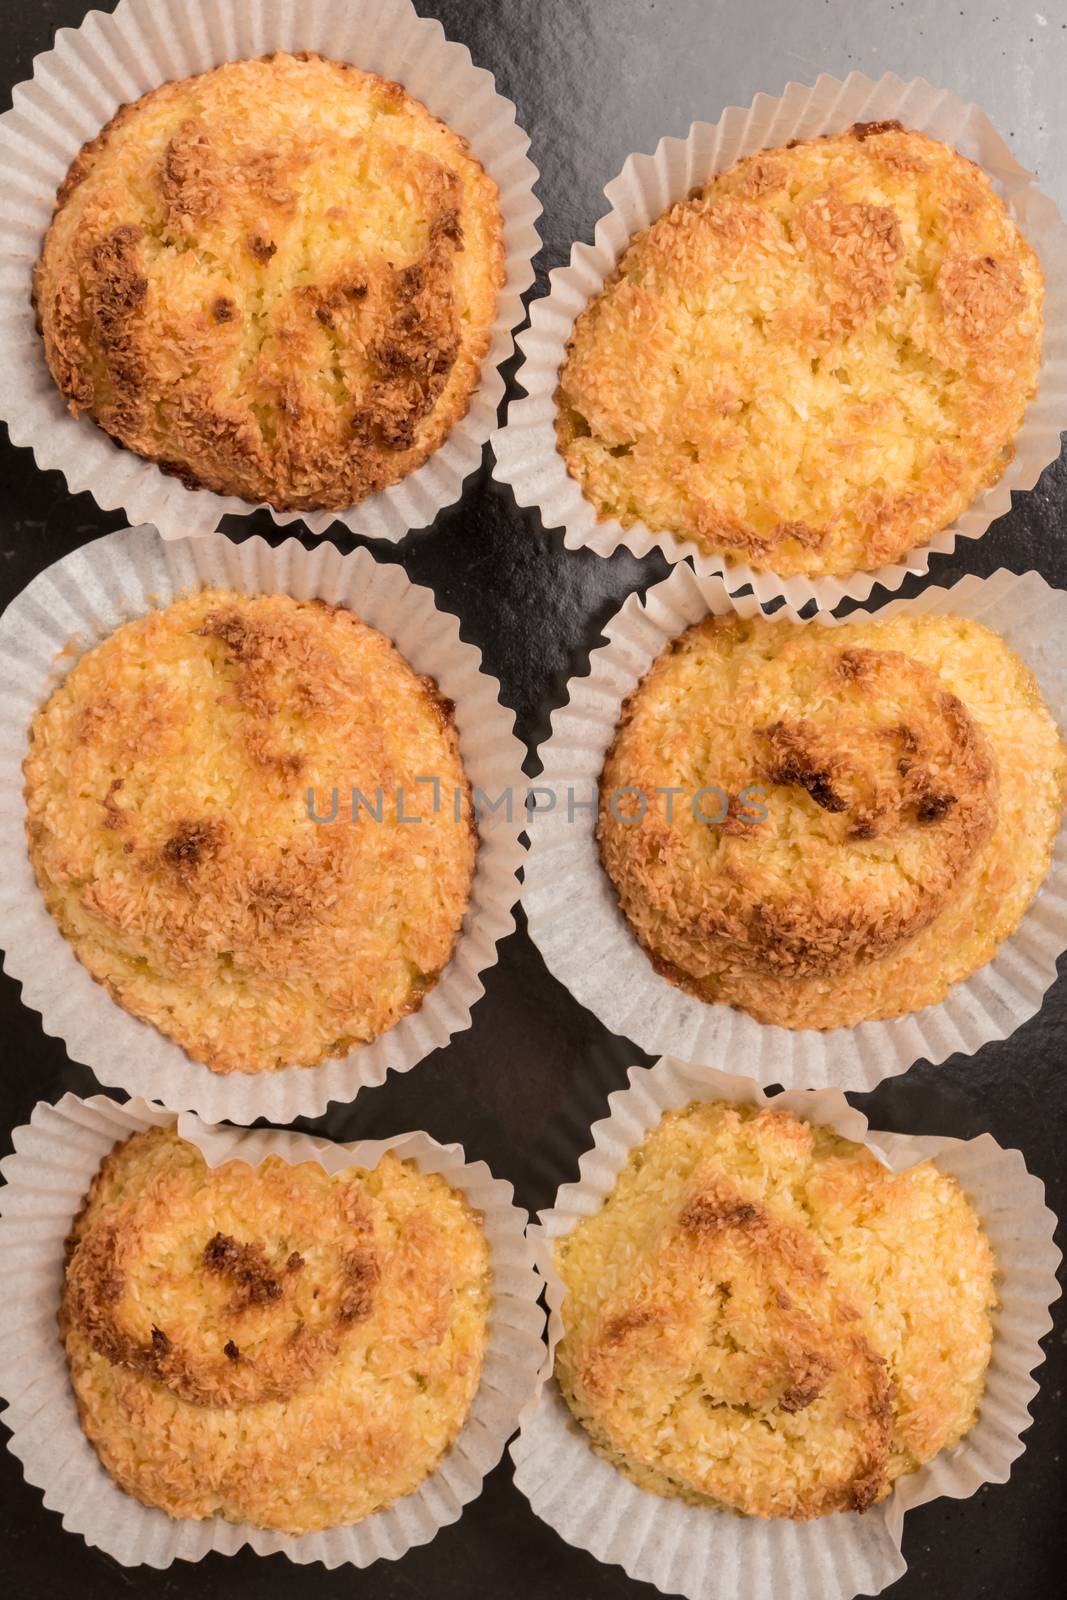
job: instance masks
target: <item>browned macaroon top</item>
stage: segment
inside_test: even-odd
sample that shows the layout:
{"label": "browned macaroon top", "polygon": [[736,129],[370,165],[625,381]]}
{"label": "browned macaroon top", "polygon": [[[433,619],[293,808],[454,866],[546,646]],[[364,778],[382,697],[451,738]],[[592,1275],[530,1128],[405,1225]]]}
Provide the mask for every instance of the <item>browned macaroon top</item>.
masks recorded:
{"label": "browned macaroon top", "polygon": [[70,1233],[60,1327],[82,1426],[118,1486],[175,1517],[221,1517],[298,1534],[354,1521],[419,1488],[463,1426],[478,1386],[488,1335],[491,1269],[481,1218],[446,1181],[387,1151],[373,1170],[349,1167],[329,1175],[316,1160],[293,1165],[274,1155],[254,1166],[239,1157],[210,1168],[199,1150],[169,1126],[132,1135],[105,1158]]}
{"label": "browned macaroon top", "polygon": [[[941,911],[997,821],[997,774],[989,743],[964,706],[930,667],[898,650],[873,648],[821,629],[720,617],[695,625],[672,644],[627,703],[603,772],[599,834],[604,865],[626,898],[687,942],[715,947],[722,961],[757,973],[796,978],[829,977],[884,955],[928,925]],[[685,801],[672,810],[657,802],[644,821],[630,825],[609,797],[631,785],[650,793],[685,776],[688,796],[711,784],[730,797],[731,811],[718,828],[700,823]]]}
{"label": "browned macaroon top", "polygon": [[598,1452],[647,1490],[762,1516],[804,1520],[841,1511],[862,1511],[887,1495],[896,1479],[956,1442],[974,1423],[991,1351],[995,1261],[974,1211],[957,1184],[928,1161],[894,1174],[865,1148],[774,1108],[698,1103],[667,1113],[634,1150],[601,1207],[556,1242],[555,1260],[565,1288],[556,1372],[564,1397]]}
{"label": "browned macaroon top", "polygon": [[878,123],[748,156],[714,177],[633,239],[610,278],[577,318],[561,371],[557,398],[559,451],[599,516],[692,540],[702,552],[783,574],[844,575],[894,562],[952,522],[1005,469],[1040,365],[1043,284],[1040,265],[983,171],[948,146],[894,123]]}
{"label": "browned macaroon top", "polygon": [[451,703],[407,663],[390,640],[346,609],[287,597],[205,590],[122,626],[78,661],[34,721],[25,765],[28,851],[46,903],[80,960],[123,1007],[159,1028],[215,1071],[270,1071],[318,1063],[374,1039],[419,1006],[449,961],[470,897],[478,838]]}
{"label": "browned macaroon top", "polygon": [[989,960],[1016,925],[1047,871],[1062,811],[1067,764],[1063,743],[1028,669],[997,635],[966,617],[925,615],[856,620],[836,627],[733,616],[707,619],[684,632],[661,655],[625,704],[600,780],[599,853],[631,929],[659,972],[707,1001],[728,1003],[781,1026],[833,1028],[920,1010]]}
{"label": "browned macaroon top", "polygon": [[467,409],[488,344],[503,267],[502,225],[496,187],[461,139],[396,84],[317,55],[279,55],[230,63],[201,76],[163,85],[120,111],[78,157],[65,180],[35,274],[35,299],[49,367],[72,412],[90,414],[115,440],[196,486],[288,509],[342,508],[393,484],[425,461]]}
{"label": "browned macaroon top", "polygon": [[[285,1399],[324,1374],[357,1322],[370,1315],[381,1273],[380,1250],[374,1246],[372,1210],[360,1186],[295,1179],[284,1164],[259,1169],[248,1191],[284,1215],[286,1237],[316,1240],[314,1265],[299,1250],[260,1236],[253,1219],[224,1219],[232,1234],[217,1227],[219,1209],[231,1190],[230,1173],[219,1178],[161,1133],[142,1140],[149,1183],[108,1210],[76,1239],[67,1268],[64,1315],[106,1361],[148,1377],[187,1403],[221,1408]],[[187,1273],[192,1294],[179,1302],[180,1278]],[[178,1230],[184,1236],[176,1247],[171,1238]]]}

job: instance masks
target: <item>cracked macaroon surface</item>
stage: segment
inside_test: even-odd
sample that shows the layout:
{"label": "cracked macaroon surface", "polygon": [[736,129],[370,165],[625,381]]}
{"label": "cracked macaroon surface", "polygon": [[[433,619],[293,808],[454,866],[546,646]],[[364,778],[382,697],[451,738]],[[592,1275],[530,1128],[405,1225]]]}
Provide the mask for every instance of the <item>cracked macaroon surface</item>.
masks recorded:
{"label": "cracked macaroon surface", "polygon": [[991,1250],[964,1192],[930,1161],[892,1174],[865,1148],[780,1111],[706,1102],[668,1113],[633,1154],[601,1208],[555,1245],[555,1261],[565,1289],[555,1374],[565,1400],[601,1454],[646,1490],[763,1517],[810,1518],[869,1506],[888,1494],[896,1480],[957,1442],[975,1422],[991,1352],[996,1268]]}
{"label": "cracked macaroon surface", "polygon": [[[152,1024],[217,1073],[312,1066],[377,1037],[418,1006],[450,959],[470,897],[478,838],[450,702],[412,669],[388,639],[343,608],[277,596],[205,590],[129,623],[82,656],[33,721],[24,771],[29,855],[46,904],[79,959],[122,1007]],[[352,820],[352,788],[363,797]]]}
{"label": "cracked macaroon surface", "polygon": [[984,965],[1015,928],[1047,873],[1063,807],[1067,752],[1030,671],[990,629],[963,617],[927,615],[828,627],[728,616],[707,618],[673,640],[626,702],[600,779],[599,854],[632,930],[658,971],[706,1001],[732,1004],[768,1024],[826,1029],[905,1014],[942,1000],[949,987]]}
{"label": "cracked macaroon surface", "polygon": [[284,509],[343,509],[397,482],[428,459],[467,410],[488,347],[504,260],[497,188],[460,138],[396,84],[321,56],[282,54],[227,64],[201,76],[165,84],[119,111],[99,136],[83,148],[62,186],[34,278],[34,296],[49,369],[72,412],[90,415],[117,441],[195,486]]}
{"label": "cracked macaroon surface", "polygon": [[612,276],[575,322],[557,392],[558,449],[599,516],[693,540],[701,551],[782,574],[842,575],[895,562],[955,520],[1009,463],[1026,404],[1036,391],[1041,345],[1043,281],[1040,265],[983,171],[951,148],[893,123],[882,123],[751,155],[722,172],[634,238]]}
{"label": "cracked macaroon surface", "polygon": [[487,1336],[491,1272],[481,1218],[445,1180],[386,1153],[373,1172],[355,1168],[329,1177],[315,1161],[293,1166],[273,1155],[256,1168],[236,1159],[212,1169],[173,1126],[132,1135],[105,1159],[70,1234],[60,1328],[83,1428],[110,1475],[131,1495],[176,1517],[219,1517],[300,1534],[358,1520],[416,1489],[438,1463],[464,1424],[479,1383]]}

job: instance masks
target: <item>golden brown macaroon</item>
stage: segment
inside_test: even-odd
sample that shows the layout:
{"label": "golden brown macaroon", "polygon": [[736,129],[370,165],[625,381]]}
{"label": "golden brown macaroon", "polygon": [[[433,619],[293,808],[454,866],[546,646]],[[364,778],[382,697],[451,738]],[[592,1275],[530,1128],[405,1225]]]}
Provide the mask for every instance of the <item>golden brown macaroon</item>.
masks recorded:
{"label": "golden brown macaroon", "polygon": [[396,483],[428,459],[467,410],[489,343],[504,261],[498,191],[462,139],[395,83],[314,55],[279,55],[229,63],[201,76],[165,84],[119,112],[79,154],[63,184],[34,278],[34,295],[49,368],[73,414],[86,413],[120,443],[196,487],[288,509],[341,509]]}
{"label": "golden brown macaroon", "polygon": [[24,769],[29,855],[48,908],[79,959],[120,1005],[176,1040],[191,1057],[222,1073],[310,1066],[374,1039],[419,1005],[449,960],[469,901],[478,838],[450,704],[430,679],[418,677],[389,640],[343,608],[286,597],[206,590],[125,625],[81,658],[35,719]]}
{"label": "golden brown macaroon", "polygon": [[827,627],[731,616],[706,618],[673,641],[627,701],[601,777],[598,835],[601,858],[629,924],[658,971],[704,1000],[741,1007],[762,1022],[797,1028],[831,1028],[904,1014],[941,1001],[950,987],[988,962],[1019,921],[1048,871],[1063,806],[1067,752],[1030,672],[990,629],[960,616],[916,616]]}
{"label": "golden brown macaroon", "polygon": [[83,1428],[111,1476],[129,1494],[176,1517],[219,1517],[300,1534],[355,1521],[412,1492],[432,1472],[463,1426],[478,1386],[486,1343],[491,1274],[481,1219],[445,1181],[387,1153],[372,1173],[358,1168],[329,1177],[315,1161],[293,1166],[274,1156],[254,1168],[237,1159],[213,1169],[172,1127],[135,1134],[105,1158],[70,1236],[60,1327]]}
{"label": "golden brown macaroon", "polygon": [[889,1493],[896,1479],[958,1442],[975,1422],[992,1346],[995,1261],[977,1218],[958,1185],[929,1162],[892,1174],[865,1148],[781,1111],[705,1103],[668,1113],[634,1153],[601,1208],[556,1244],[556,1265],[566,1290],[555,1373],[565,1399],[598,1452],[647,1490],[755,1515],[803,1520],[843,1510],[863,1510]]}
{"label": "golden brown macaroon", "polygon": [[841,575],[898,561],[956,519],[1005,470],[1027,403],[1036,391],[1041,345],[1043,281],[1039,263],[981,169],[947,146],[894,123],[879,123],[749,156],[716,176],[634,239],[610,279],[576,321],[559,381],[557,428],[560,452],[598,515],[693,540],[702,551],[784,575]]}

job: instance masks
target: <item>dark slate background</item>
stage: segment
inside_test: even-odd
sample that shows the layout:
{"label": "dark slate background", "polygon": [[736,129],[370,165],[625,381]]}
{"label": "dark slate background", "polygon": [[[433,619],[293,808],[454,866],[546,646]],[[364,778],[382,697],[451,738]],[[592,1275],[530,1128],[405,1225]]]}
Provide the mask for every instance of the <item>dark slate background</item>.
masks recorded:
{"label": "dark slate background", "polygon": [[[981,103],[1062,208],[1067,198],[1063,82],[1067,64],[1067,9],[1060,0],[1041,0],[1043,12],[1010,0],[914,5],[884,0],[596,0],[418,0],[496,76],[531,137],[544,213],[538,285],[578,238],[588,240],[604,205],[601,190],[626,157],[752,96],[825,71],[921,74]],[[332,1110],[318,1125],[337,1138],[376,1137],[418,1126],[490,1163],[532,1211],[548,1205],[588,1143],[588,1128],[640,1052],[611,1035],[549,976],[522,930],[505,941],[470,1030],[411,1072]],[[400,1562],[330,1573],[248,1553],[154,1571],[125,1569],[66,1533],[6,1450],[1,1454],[0,1569],[20,1595],[252,1597],[293,1589],[321,1600],[357,1592],[371,1600],[456,1600],[514,1594],[524,1600],[651,1600],[654,1590],[568,1546],[533,1517],[502,1463],[460,1522]],[[491,482],[485,463],[458,504],[400,546],[376,545],[379,559],[398,562],[462,619],[464,635],[479,645],[531,747],[543,739],[569,676],[584,669],[600,628],[630,592],[666,575],[661,560],[564,552],[560,539]],[[1067,1318],[1059,1306],[1024,1453],[1006,1486],[989,1487],[964,1503],[942,1500],[907,1515],[903,1540],[910,1573],[891,1591],[900,1600],[1043,1596],[1064,1564],[1064,1382],[1067,1370]],[[878,1127],[970,1137],[988,1129],[1005,1146],[1021,1146],[1060,1214],[1066,1208],[1064,1059],[1067,985],[1061,977],[1038,1016],[1008,1041],[938,1067],[922,1063],[858,1102]],[[81,543],[123,524],[6,443],[1,442],[0,599],[4,605],[37,571]],[[934,557],[930,581],[948,584],[965,572],[1039,569],[1053,584],[1067,586],[1062,528],[1067,501],[1067,468],[1062,460],[977,544],[964,541],[953,558]],[[0,1150],[39,1099],[97,1090],[90,1071],[71,1062],[1,979]],[[59,27],[81,22],[85,0],[0,0],[7,83],[22,81]],[[268,518],[256,515],[226,530],[279,537]]]}

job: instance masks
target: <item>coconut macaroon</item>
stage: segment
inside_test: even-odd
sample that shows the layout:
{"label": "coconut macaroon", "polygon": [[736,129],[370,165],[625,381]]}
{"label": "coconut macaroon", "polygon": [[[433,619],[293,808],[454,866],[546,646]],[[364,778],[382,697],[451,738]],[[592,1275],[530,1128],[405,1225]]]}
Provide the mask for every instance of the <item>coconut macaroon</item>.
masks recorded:
{"label": "coconut macaroon", "polygon": [[278,596],[205,590],[125,625],[80,659],[34,720],[24,769],[29,854],[48,908],[79,959],[121,1005],[177,1041],[191,1057],[222,1073],[310,1066],[373,1039],[417,1007],[449,960],[469,901],[478,838],[450,704],[429,679],[417,676],[390,641],[345,609]]}
{"label": "coconut macaroon", "polygon": [[782,574],[841,575],[894,562],[950,524],[1006,468],[1027,402],[1035,393],[1040,360],[1043,284],[1041,267],[982,170],[947,146],[893,123],[878,123],[746,157],[673,207],[631,242],[617,270],[576,321],[558,388],[558,440],[566,465],[600,516],[693,540],[702,551]]}
{"label": "coconut macaroon", "polygon": [[1063,806],[1067,752],[1030,671],[991,630],[964,617],[925,615],[828,627],[732,615],[706,618],[673,641],[627,701],[601,777],[598,834],[601,859],[633,931],[659,972],[704,1000],[738,1006],[763,1022],[795,1028],[828,1029],[908,1013],[943,1000],[948,989],[988,961],[1018,923],[1048,871]]}
{"label": "coconut macaroon", "polygon": [[63,184],[35,274],[35,298],[48,366],[72,413],[92,416],[115,440],[194,486],[286,509],[344,508],[395,483],[426,461],[467,410],[489,343],[504,260],[498,190],[461,138],[395,84],[317,55],[279,55],[230,63],[202,76],[165,84],[119,112],[79,154]]}
{"label": "coconut macaroon", "polygon": [[462,1427],[478,1387],[486,1343],[491,1280],[488,1249],[479,1217],[445,1181],[387,1153],[373,1172],[353,1168],[329,1177],[316,1161],[293,1166],[274,1156],[255,1168],[235,1159],[215,1169],[171,1127],[134,1134],[105,1159],[70,1236],[60,1327],[83,1428],[109,1474],[131,1495],[176,1517],[220,1517],[295,1534],[351,1523],[410,1493],[431,1473]]}
{"label": "coconut macaroon", "polygon": [[956,1183],[928,1160],[901,1173],[890,1173],[866,1148],[784,1112],[706,1102],[667,1114],[633,1154],[602,1207],[557,1243],[555,1259],[565,1290],[555,1373],[565,1399],[599,1452],[647,1490],[754,1515],[804,1520],[842,1510],[863,1510],[889,1493],[896,1479],[955,1444],[975,1422],[992,1346],[995,1262],[976,1215]]}

